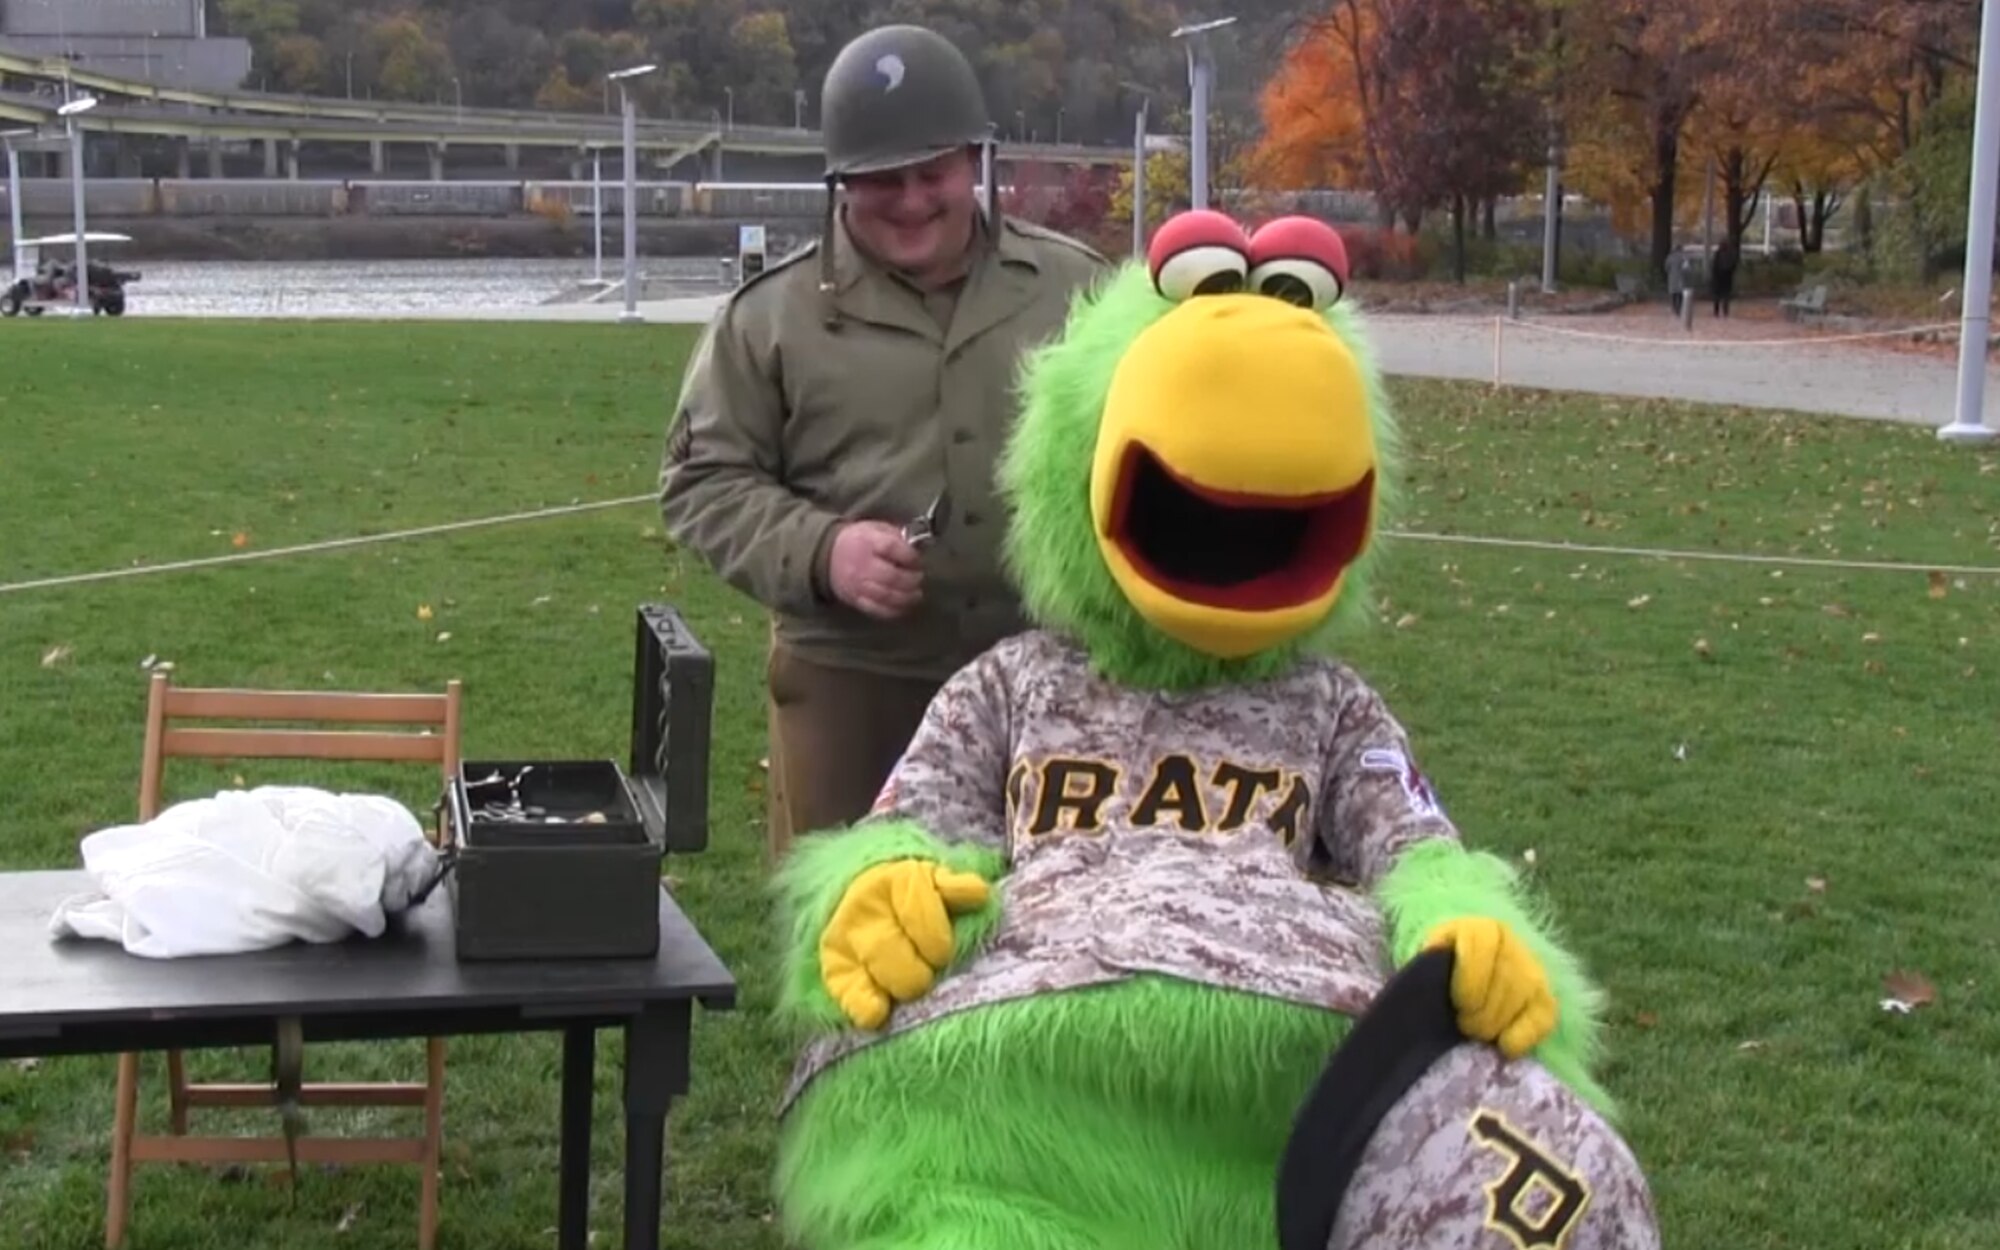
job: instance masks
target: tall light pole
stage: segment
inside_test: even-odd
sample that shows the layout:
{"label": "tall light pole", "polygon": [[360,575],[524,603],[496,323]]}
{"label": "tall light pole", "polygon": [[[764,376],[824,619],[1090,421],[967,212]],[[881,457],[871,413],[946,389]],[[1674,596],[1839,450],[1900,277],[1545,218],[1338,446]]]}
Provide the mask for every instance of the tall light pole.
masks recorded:
{"label": "tall light pole", "polygon": [[593,222],[594,244],[594,284],[603,285],[602,180],[602,163],[601,150],[593,146]]}
{"label": "tall light pole", "polygon": [[636,234],[636,113],[627,80],[656,71],[658,65],[650,63],[610,73],[607,77],[619,85],[623,118],[624,191],[623,214],[624,236],[624,309],[619,318],[620,323],[636,323],[643,320],[637,309]]}
{"label": "tall light pole", "polygon": [[1231,16],[1183,26],[1173,31],[1171,37],[1186,40],[1192,105],[1190,167],[1190,204],[1193,209],[1206,209],[1208,198],[1208,120],[1210,89],[1213,72],[1212,50],[1206,37],[1215,30],[1233,24],[1238,18]]}
{"label": "tall light pole", "polygon": [[1139,106],[1136,113],[1133,144],[1132,219],[1132,257],[1144,258],[1146,252],[1145,237],[1147,175],[1146,133],[1151,94],[1151,90],[1143,85],[1127,80],[1121,80],[1119,85],[1135,93],[1139,98]]}
{"label": "tall light pole", "polygon": [[1995,236],[1996,187],[2000,179],[2000,66],[2000,0],[1984,0],[1982,18],[1972,156],[1967,248],[1965,255],[1956,412],[1954,420],[1937,431],[1943,441],[1985,443],[1997,432],[1984,421],[1984,389],[1990,318],[1989,307]]}
{"label": "tall light pole", "polygon": [[0,143],[4,143],[8,170],[8,197],[10,209],[10,235],[12,259],[11,269],[12,279],[17,280],[27,276],[23,260],[22,238],[24,233],[19,166],[19,153],[13,142],[16,138],[33,137],[39,133],[33,128],[0,131]]}
{"label": "tall light pole", "polygon": [[1146,254],[1145,233],[1148,170],[1146,145],[1149,98],[1142,97],[1135,120],[1133,192],[1133,257],[1144,258]]}
{"label": "tall light pole", "polygon": [[67,126],[70,139],[75,256],[74,294],[76,315],[82,316],[88,312],[89,284],[87,256],[83,166],[84,160],[83,135],[78,116],[96,106],[99,101],[94,97],[79,97],[60,107],[58,113]]}

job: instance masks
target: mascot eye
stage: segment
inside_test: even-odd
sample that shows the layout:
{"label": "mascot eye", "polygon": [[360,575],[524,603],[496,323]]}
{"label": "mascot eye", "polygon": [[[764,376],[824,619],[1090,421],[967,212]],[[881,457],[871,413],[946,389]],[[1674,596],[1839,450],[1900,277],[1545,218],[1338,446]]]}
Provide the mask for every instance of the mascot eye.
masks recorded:
{"label": "mascot eye", "polygon": [[1249,241],[1241,226],[1225,215],[1211,210],[1193,210],[1179,214],[1162,225],[1149,247],[1149,262],[1156,289],[1166,298],[1178,302],[1194,296],[1243,291],[1250,268]]}
{"label": "mascot eye", "polygon": [[1336,304],[1343,295],[1349,269],[1345,246],[1337,232],[1317,219],[1295,216],[1276,219],[1258,230],[1251,240],[1248,286],[1251,291],[1277,298],[1312,311],[1322,311]]}

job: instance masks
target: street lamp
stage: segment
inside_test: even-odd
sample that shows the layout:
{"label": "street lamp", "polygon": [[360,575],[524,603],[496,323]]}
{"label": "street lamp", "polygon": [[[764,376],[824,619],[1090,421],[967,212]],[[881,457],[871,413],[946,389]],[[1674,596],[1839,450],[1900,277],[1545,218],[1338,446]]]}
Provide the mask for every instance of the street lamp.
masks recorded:
{"label": "street lamp", "polygon": [[1135,118],[1133,149],[1132,214],[1132,256],[1143,258],[1146,252],[1145,235],[1147,175],[1146,135],[1148,114],[1152,92],[1150,88],[1128,80],[1121,80],[1119,85],[1139,95],[1139,105]]}
{"label": "street lamp", "polygon": [[27,276],[22,258],[23,254],[22,240],[24,231],[19,166],[19,153],[12,140],[38,136],[38,131],[32,128],[0,131],[0,140],[5,146],[8,171],[8,197],[10,209],[10,236],[12,256],[12,280],[18,280]]}
{"label": "street lamp", "polygon": [[1212,52],[1206,36],[1215,30],[1233,24],[1238,18],[1231,16],[1183,26],[1172,31],[1171,38],[1186,39],[1192,101],[1190,185],[1190,204],[1195,210],[1207,207],[1208,189],[1208,118],[1210,87],[1213,71]]}
{"label": "street lamp", "polygon": [[86,239],[83,164],[84,159],[82,129],[76,118],[99,103],[96,97],[79,97],[59,107],[57,111],[67,125],[71,149],[71,159],[75,260],[74,291],[76,316],[85,315],[88,309],[89,287]]}
{"label": "street lamp", "polygon": [[620,92],[623,122],[624,188],[623,218],[624,232],[624,309],[619,318],[620,323],[635,323],[643,320],[637,310],[636,237],[636,115],[627,80],[657,71],[658,65],[650,63],[613,72],[607,76],[609,80],[617,83]]}
{"label": "street lamp", "polygon": [[1991,277],[1994,251],[1996,200],[2000,200],[2000,163],[1995,160],[1996,127],[2000,125],[2000,4],[1990,0],[1983,7],[1978,69],[1968,213],[1968,242],[1965,256],[1955,414],[1952,422],[1938,429],[1937,436],[1945,442],[1985,444],[1993,440],[1997,431],[1985,421],[1985,379],[1989,342]]}

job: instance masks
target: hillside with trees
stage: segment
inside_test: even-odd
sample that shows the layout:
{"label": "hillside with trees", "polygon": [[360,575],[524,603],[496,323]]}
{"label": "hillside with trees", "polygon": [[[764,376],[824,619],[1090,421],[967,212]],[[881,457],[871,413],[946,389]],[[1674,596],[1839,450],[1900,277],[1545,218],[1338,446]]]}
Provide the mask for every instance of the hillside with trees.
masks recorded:
{"label": "hillside with trees", "polygon": [[[1817,258],[1834,235],[1861,271],[1931,278],[1962,264],[1978,0],[1244,0],[1221,6],[1151,0],[211,0],[213,29],[250,38],[258,66],[249,85],[275,91],[593,112],[615,108],[606,72],[644,60],[664,67],[635,87],[647,115],[815,128],[820,78],[845,39],[881,21],[923,21],[955,40],[974,59],[1003,138],[1127,144],[1140,100],[1149,100],[1155,132],[1185,133],[1189,83],[1176,25],[1231,11],[1240,21],[1216,40],[1219,60],[1210,145],[1214,194],[1329,189],[1361,193],[1375,238],[1356,241],[1370,255],[1410,254],[1419,236],[1462,280],[1470,250],[1493,262],[1496,202],[1541,194],[1547,152],[1562,153],[1563,190],[1607,207],[1617,234],[1638,244],[1651,276],[1692,218],[1742,243],[1766,192],[1784,202],[1796,250]],[[1044,216],[1109,239],[1088,220],[1129,212],[1131,189],[1071,177],[1036,189]],[[1185,159],[1156,160],[1148,200],[1156,215],[1185,200]]]}
{"label": "hillside with trees", "polygon": [[[1142,93],[1152,93],[1155,109],[1184,107],[1187,91],[1185,53],[1170,37],[1186,6],[1152,0],[379,0],[211,0],[214,30],[250,39],[257,67],[247,85],[272,91],[600,113],[617,107],[604,75],[624,65],[655,60],[664,70],[637,83],[640,106],[649,116],[732,119],[740,124],[817,126],[817,88],[831,59],[846,40],[871,24],[922,21],[958,42],[974,59],[1004,137],[1128,144]],[[1251,0],[1237,7],[1244,25],[1223,51],[1217,106],[1254,112],[1256,94],[1284,49],[1290,7],[1275,0]]]}

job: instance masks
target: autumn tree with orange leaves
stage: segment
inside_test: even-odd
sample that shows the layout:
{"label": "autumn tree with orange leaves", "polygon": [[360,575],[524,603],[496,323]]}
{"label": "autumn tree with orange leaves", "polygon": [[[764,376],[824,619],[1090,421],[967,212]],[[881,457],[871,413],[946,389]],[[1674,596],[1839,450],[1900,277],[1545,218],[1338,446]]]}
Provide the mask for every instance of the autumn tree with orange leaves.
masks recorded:
{"label": "autumn tree with orange leaves", "polygon": [[[1250,168],[1255,181],[1266,187],[1317,187],[1376,191],[1387,179],[1377,142],[1377,121],[1392,90],[1380,60],[1380,32],[1396,0],[1334,0],[1323,13],[1312,19],[1266,86],[1261,101],[1265,135],[1251,156]],[[1393,225],[1395,213],[1385,200],[1378,200],[1378,222],[1384,229]]]}

